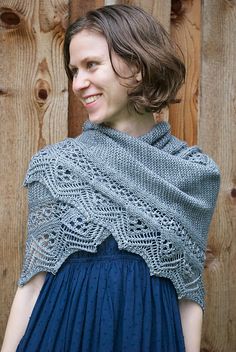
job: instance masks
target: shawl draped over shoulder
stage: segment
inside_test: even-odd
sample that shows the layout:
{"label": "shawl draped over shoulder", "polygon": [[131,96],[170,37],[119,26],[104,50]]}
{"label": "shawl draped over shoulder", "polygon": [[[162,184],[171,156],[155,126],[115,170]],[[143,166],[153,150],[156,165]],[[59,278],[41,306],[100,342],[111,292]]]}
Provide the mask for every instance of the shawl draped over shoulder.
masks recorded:
{"label": "shawl draped over shoulder", "polygon": [[218,167],[212,159],[201,151],[197,146],[190,147],[184,142],[171,135],[169,123],[165,122],[158,123],[147,133],[137,138],[111,128],[86,121],[81,135],[76,138],[68,138],[63,141],[40,150],[31,160],[24,184],[28,189],[29,206],[28,231],[24,264],[18,284],[22,286],[33,276],[42,270],[55,274],[69,255],[79,250],[95,252],[99,244],[112,234],[118,243],[119,248],[135,253],[141,256],[149,267],[150,274],[168,278],[173,282],[179,298],[187,298],[195,301],[204,308],[204,293],[202,277],[208,229],[214,209],[219,189],[220,175]]}

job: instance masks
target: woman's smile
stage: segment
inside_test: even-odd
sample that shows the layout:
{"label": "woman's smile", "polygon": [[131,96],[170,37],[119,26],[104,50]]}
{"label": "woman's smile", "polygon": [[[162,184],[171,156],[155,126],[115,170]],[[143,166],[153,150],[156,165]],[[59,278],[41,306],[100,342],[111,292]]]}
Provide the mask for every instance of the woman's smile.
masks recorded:
{"label": "woman's smile", "polygon": [[85,97],[81,98],[81,100],[86,108],[87,108],[94,105],[93,103],[97,102],[97,101],[102,95],[103,94],[98,94],[96,95],[92,95]]}

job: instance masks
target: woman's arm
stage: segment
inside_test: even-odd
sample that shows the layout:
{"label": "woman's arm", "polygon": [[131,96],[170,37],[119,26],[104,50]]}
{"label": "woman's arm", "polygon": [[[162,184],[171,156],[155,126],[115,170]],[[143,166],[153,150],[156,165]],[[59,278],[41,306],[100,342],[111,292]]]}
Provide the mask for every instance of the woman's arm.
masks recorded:
{"label": "woman's arm", "polygon": [[18,345],[21,339],[25,332],[29,319],[38,296],[41,289],[45,280],[46,273],[42,272],[33,277],[26,285],[22,287],[18,287],[13,301],[7,325],[4,339],[2,347],[1,352],[15,352]]}
{"label": "woman's arm", "polygon": [[186,352],[200,352],[201,335],[203,315],[202,308],[195,302],[185,299],[179,300],[179,305],[182,325],[185,344]]}

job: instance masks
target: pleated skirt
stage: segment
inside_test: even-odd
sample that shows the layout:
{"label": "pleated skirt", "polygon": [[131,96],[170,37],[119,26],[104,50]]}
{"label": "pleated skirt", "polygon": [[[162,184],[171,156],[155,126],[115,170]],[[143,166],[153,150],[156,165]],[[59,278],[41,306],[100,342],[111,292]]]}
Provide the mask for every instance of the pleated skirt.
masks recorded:
{"label": "pleated skirt", "polygon": [[33,310],[25,333],[18,346],[17,352],[185,352],[184,341],[176,292],[170,280],[150,275],[149,269],[144,261],[140,256],[118,248],[117,243],[111,235],[99,246],[97,253],[90,253],[83,251],[79,251],[68,257],[56,275],[48,273]]}

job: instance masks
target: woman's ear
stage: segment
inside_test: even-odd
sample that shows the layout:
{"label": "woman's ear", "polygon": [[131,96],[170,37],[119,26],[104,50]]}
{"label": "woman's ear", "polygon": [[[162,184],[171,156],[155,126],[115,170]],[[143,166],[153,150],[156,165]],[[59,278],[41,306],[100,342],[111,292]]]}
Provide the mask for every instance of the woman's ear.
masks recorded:
{"label": "woman's ear", "polygon": [[142,76],[141,71],[140,71],[136,73],[135,76],[137,82],[140,82],[142,80]]}

